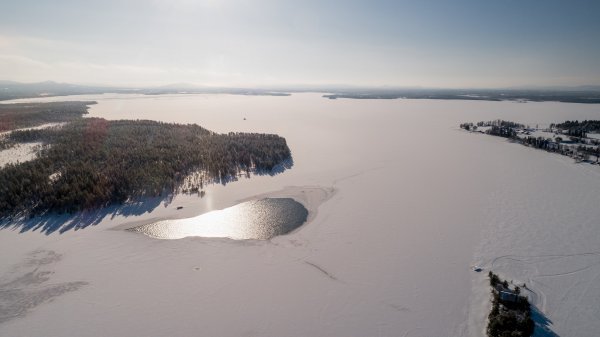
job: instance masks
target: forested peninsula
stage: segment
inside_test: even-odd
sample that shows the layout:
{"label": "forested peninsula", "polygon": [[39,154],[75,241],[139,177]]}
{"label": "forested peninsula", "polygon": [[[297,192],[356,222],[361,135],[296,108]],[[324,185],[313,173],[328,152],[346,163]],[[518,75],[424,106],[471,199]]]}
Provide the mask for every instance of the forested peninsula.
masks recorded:
{"label": "forested peninsula", "polygon": [[284,138],[271,134],[241,133],[217,134],[194,124],[183,125],[144,120],[121,120],[111,121],[99,118],[83,118],[89,102],[71,102],[65,103],[14,105],[0,106],[0,118],[5,128],[29,127],[50,122],[64,122],[59,126],[36,129],[14,130],[4,135],[2,141],[5,148],[20,143],[37,142],[42,144],[35,159],[26,162],[9,164],[0,170],[0,217],[33,216],[48,213],[70,213],[92,208],[104,207],[114,203],[124,203],[145,196],[164,196],[178,192],[198,192],[206,183],[227,181],[241,173],[271,173],[276,166],[291,162],[291,153]]}
{"label": "forested peninsula", "polygon": [[479,133],[506,138],[513,142],[526,146],[544,150],[573,158],[577,162],[585,162],[596,165],[600,164],[600,120],[568,121],[560,123],[552,123],[547,127],[531,126],[504,120],[496,120],[492,121],[481,121],[477,123],[464,123],[460,124],[460,128],[471,132]]}
{"label": "forested peninsula", "polygon": [[75,101],[73,102],[63,102],[31,103],[0,104],[0,132],[23,128],[32,127],[48,123],[58,123],[71,121],[80,118],[87,113],[88,106],[97,103],[92,101]]}

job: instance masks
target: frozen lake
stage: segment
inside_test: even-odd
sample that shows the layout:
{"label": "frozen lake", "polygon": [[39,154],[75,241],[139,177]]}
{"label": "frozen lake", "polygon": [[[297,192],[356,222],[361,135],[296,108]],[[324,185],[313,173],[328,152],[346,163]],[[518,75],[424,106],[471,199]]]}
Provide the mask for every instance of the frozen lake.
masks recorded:
{"label": "frozen lake", "polygon": [[[574,163],[571,159],[510,143],[500,138],[464,132],[457,126],[462,122],[503,119],[531,125],[578,119],[600,119],[600,105],[426,100],[328,100],[317,94],[295,94],[288,97],[216,95],[170,95],[160,96],[114,95],[59,97],[52,100],[98,100],[90,109],[90,115],[110,119],[146,119],[182,123],[196,123],[215,132],[268,132],[285,136],[294,158],[293,168],[275,176],[255,176],[225,185],[208,186],[205,197],[180,196],[168,204],[154,202],[141,205],[134,211],[122,210],[62,220],[75,228],[80,221],[94,218],[85,229],[43,234],[45,227],[58,225],[53,220],[26,225],[13,224],[0,231],[0,276],[0,293],[19,294],[0,299],[0,308],[16,298],[27,307],[0,323],[0,335],[15,336],[132,336],[190,336],[199,334],[217,336],[483,336],[488,306],[487,270],[492,269],[504,278],[527,284],[539,313],[553,323],[545,326],[559,336],[595,336],[600,327],[600,240],[600,170],[594,166]],[[112,228],[133,223],[152,223],[172,218],[189,218],[264,197],[295,199],[310,211],[305,225],[288,234],[261,241],[189,237],[181,240],[156,240]],[[43,293],[44,288],[77,284],[76,291]],[[25,282],[21,276],[44,272],[38,283]],[[476,274],[469,268],[480,265],[485,271]]]}

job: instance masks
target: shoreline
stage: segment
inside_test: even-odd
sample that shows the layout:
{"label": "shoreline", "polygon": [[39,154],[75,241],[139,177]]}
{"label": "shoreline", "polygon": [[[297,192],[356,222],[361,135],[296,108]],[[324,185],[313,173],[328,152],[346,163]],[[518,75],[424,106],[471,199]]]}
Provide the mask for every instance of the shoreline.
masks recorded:
{"label": "shoreline", "polygon": [[[318,213],[318,208],[336,194],[336,189],[332,187],[314,186],[288,186],[281,189],[234,200],[220,207],[209,209],[202,209],[198,202],[204,198],[194,194],[181,193],[164,197],[145,197],[132,203],[120,205],[110,205],[99,209],[82,211],[72,214],[48,214],[30,218],[24,217],[9,219],[0,219],[0,230],[15,230],[22,233],[29,232],[38,232],[47,236],[57,233],[63,234],[69,231],[74,231],[91,228],[100,225],[97,229],[115,231],[126,230],[143,225],[166,220],[179,220],[197,217],[207,213],[231,207],[244,202],[269,198],[291,198],[304,206],[308,212],[307,220],[298,228],[286,234],[294,233],[313,221]],[[130,216],[138,219],[128,220]],[[176,209],[184,204],[183,209]]]}
{"label": "shoreline", "polygon": [[314,186],[289,186],[280,190],[264,193],[241,199],[235,200],[233,204],[225,207],[211,210],[206,212],[202,212],[192,216],[177,217],[167,216],[159,216],[116,225],[107,230],[126,231],[136,227],[161,221],[172,220],[178,220],[194,218],[210,212],[216,211],[228,208],[244,202],[264,199],[269,198],[291,198],[304,206],[308,212],[307,220],[298,228],[286,234],[286,235],[294,233],[313,221],[317,214],[319,206],[331,198],[335,193],[334,188],[329,188]]}

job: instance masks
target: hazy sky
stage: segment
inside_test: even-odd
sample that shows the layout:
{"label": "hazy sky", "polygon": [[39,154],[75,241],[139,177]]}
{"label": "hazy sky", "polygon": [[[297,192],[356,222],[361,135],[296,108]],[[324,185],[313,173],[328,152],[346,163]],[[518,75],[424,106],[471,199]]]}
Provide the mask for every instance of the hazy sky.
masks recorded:
{"label": "hazy sky", "polygon": [[49,80],[80,83],[99,83],[121,85],[155,85],[182,82],[210,85],[238,85],[331,84],[448,87],[493,87],[531,85],[567,85],[600,84],[600,0],[495,0],[341,1],[162,0],[132,1],[0,0],[0,78],[27,82]]}

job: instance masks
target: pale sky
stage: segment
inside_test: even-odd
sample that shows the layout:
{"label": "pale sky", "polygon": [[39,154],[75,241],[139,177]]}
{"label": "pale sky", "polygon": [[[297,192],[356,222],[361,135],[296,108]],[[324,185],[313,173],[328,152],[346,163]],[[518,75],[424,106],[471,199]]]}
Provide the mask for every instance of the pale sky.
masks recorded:
{"label": "pale sky", "polygon": [[322,85],[457,87],[499,87],[533,85],[539,86],[600,84],[600,0],[441,0],[395,1],[231,0],[161,0],[135,1],[0,0],[0,79],[30,82],[49,80],[85,84],[138,85],[160,85],[178,82],[217,86]]}

